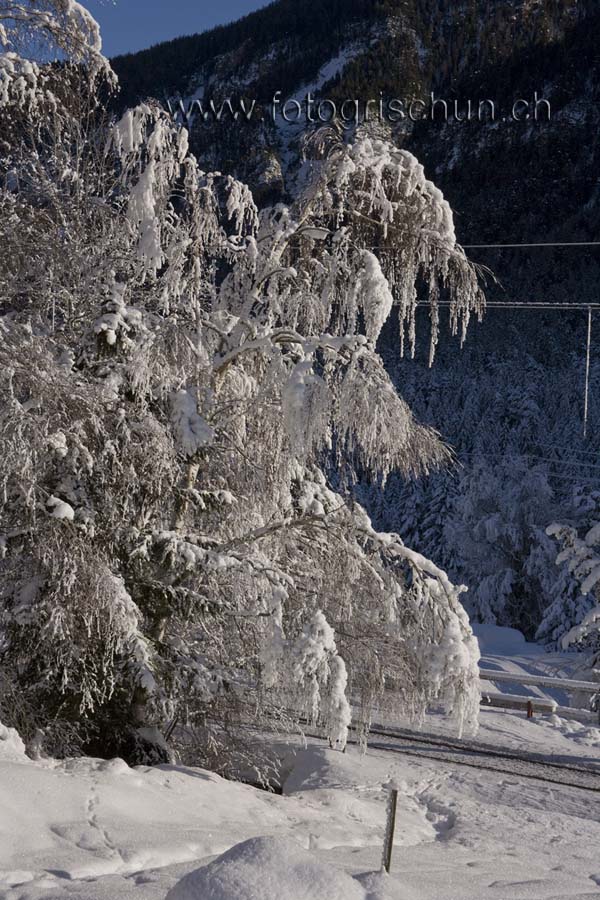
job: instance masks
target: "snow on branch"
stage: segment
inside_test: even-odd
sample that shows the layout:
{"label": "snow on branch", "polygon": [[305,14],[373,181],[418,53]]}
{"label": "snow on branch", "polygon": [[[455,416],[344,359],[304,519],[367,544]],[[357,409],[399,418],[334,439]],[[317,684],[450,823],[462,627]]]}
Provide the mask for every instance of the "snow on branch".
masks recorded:
{"label": "snow on branch", "polygon": [[[416,291],[427,291],[437,341],[437,297],[448,292],[454,326],[482,308],[475,275],[456,242],[449,208],[410,154],[364,136],[316,166],[302,196],[259,213],[247,187],[229,177],[203,172],[189,150],[188,135],[153,104],[143,104],[114,122],[62,113],[58,129],[45,130],[48,104],[32,102],[22,152],[27,184],[8,170],[0,181],[0,291],[7,314],[0,317],[0,518],[1,524],[0,663],[32,699],[45,726],[66,719],[83,747],[87,735],[101,731],[116,756],[132,726],[148,735],[176,720],[202,733],[201,750],[217,765],[230,754],[227,729],[270,726],[294,704],[322,724],[333,745],[344,748],[351,711],[365,736],[376,704],[422,719],[430,704],[442,702],[461,728],[476,727],[478,650],[455,588],[445,574],[394,536],[379,535],[346,487],[356,472],[380,479],[398,470],[408,477],[444,463],[450,457],[437,433],[420,425],[392,383],[376,346],[396,307],[414,346]],[[49,38],[78,65],[101,68],[99,39],[93,23],[76,2],[15,4],[41,41]],[[0,90],[14,125],[48,73],[9,49],[1,59]],[[68,94],[69,66],[51,71]],[[9,16],[2,39],[16,37]],[[22,107],[9,107],[20,89]]]}
{"label": "snow on branch", "polygon": [[[345,246],[345,269],[357,269],[359,277],[348,301],[331,280],[328,287],[338,304],[357,303],[363,310],[370,338],[375,341],[391,309],[390,294],[399,313],[402,353],[407,336],[411,352],[415,351],[418,286],[422,283],[426,288],[431,320],[431,362],[439,336],[439,299],[442,294],[450,301],[450,323],[453,334],[461,330],[461,340],[465,339],[471,314],[482,315],[485,300],[475,270],[456,241],[452,212],[440,190],[425,178],[423,167],[407,150],[400,150],[389,143],[360,135],[352,144],[340,146],[321,163],[319,186],[310,185],[298,202],[302,226],[309,224],[324,227],[334,235],[333,244],[342,240]],[[355,312],[346,306],[346,313],[353,319]]]}
{"label": "snow on branch", "polygon": [[53,62],[66,62],[84,67],[93,83],[100,74],[113,85],[116,80],[108,61],[102,53],[102,42],[98,23],[84,6],[74,0],[30,0],[26,3],[15,0],[0,0],[0,108],[13,104],[22,107],[30,106],[46,96],[49,67]]}

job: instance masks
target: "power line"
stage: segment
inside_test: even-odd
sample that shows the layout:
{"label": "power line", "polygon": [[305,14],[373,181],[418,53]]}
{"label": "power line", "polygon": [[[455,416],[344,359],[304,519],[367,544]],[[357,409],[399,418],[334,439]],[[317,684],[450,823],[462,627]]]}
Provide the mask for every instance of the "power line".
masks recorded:
{"label": "power line", "polygon": [[[527,309],[550,310],[566,310],[577,311],[600,310],[600,303],[595,302],[585,303],[560,303],[527,301],[523,302],[508,300],[506,301],[486,301],[484,305],[486,309]],[[451,301],[441,300],[436,302],[436,305],[442,307],[453,307],[457,304]],[[430,303],[426,301],[422,301],[415,304],[419,307],[430,307]]]}
{"label": "power line", "polygon": [[[484,450],[460,451],[465,455],[479,455],[483,456],[488,455],[500,456],[506,458],[518,457],[519,458],[526,457],[538,459],[553,463],[576,464],[583,466],[595,466],[600,460],[600,449],[594,450],[588,450],[578,449],[550,444],[540,444],[539,446],[542,451],[557,451],[571,454],[574,460],[566,460],[562,458],[553,459],[541,456],[540,454],[533,454],[517,449],[501,451],[488,451]],[[595,458],[595,462],[589,462],[580,458],[585,455],[590,455]]]}
{"label": "power line", "polygon": [[580,448],[568,447],[553,444],[547,445],[543,444],[539,445],[543,450],[565,452],[571,453],[575,456],[588,455],[592,455],[600,459],[600,450],[584,450]]}
{"label": "power line", "polygon": [[581,241],[579,242],[547,242],[525,243],[514,243],[466,244],[462,244],[463,249],[509,248],[513,249],[526,248],[543,248],[547,247],[551,248],[584,247],[596,247],[600,246],[600,241]]}
{"label": "power line", "polygon": [[517,451],[508,452],[472,451],[459,452],[458,451],[457,456],[469,456],[473,459],[474,457],[499,459],[506,460],[524,459],[533,460],[537,462],[545,462],[557,466],[572,466],[600,471],[600,465],[585,462],[562,460],[554,460],[534,454]]}
{"label": "power line", "polygon": [[[505,461],[509,461],[516,458],[521,459],[539,461],[543,462],[546,461],[555,465],[560,460],[546,460],[542,457],[536,456],[530,453],[483,453],[476,451],[468,451],[463,453],[457,452],[457,459],[460,463],[467,457],[471,457],[471,463],[488,460]],[[558,478],[562,481],[569,481],[574,484],[600,484],[600,476],[588,474],[590,468],[596,471],[600,471],[600,466],[589,466],[584,464],[588,472],[568,472],[568,474],[561,474],[549,471],[544,473],[548,479],[554,479]]]}
{"label": "power line", "polygon": [[[600,476],[591,474],[591,476],[584,472],[577,473],[562,474],[550,471],[544,473],[549,480],[561,480],[582,486],[588,484],[600,485]],[[493,460],[503,459],[501,460],[510,460],[511,456],[504,456],[501,454],[482,454],[478,456],[481,461],[488,459]],[[473,454],[465,453],[458,453],[457,458],[460,463],[462,457],[469,456],[473,457]],[[520,454],[518,458],[530,458],[527,454]],[[471,463],[478,461],[472,458]]]}
{"label": "power line", "polygon": [[[458,242],[457,246],[463,249],[521,249],[544,248],[577,248],[600,247],[600,240],[598,241],[574,241],[570,242],[564,241],[538,242],[493,243],[469,244],[465,244]],[[391,249],[388,245],[375,244],[371,246],[371,250],[387,250]]]}
{"label": "power line", "polygon": [[585,485],[600,485],[600,477],[596,476],[583,476],[575,477],[575,475],[566,475],[549,472],[547,475],[549,480],[554,480],[556,479],[565,481],[582,487]]}
{"label": "power line", "polygon": [[596,476],[582,476],[577,477],[574,475],[567,475],[548,472],[547,476],[549,480],[562,480],[582,487],[588,485],[600,485],[600,477]]}
{"label": "power line", "polygon": [[600,471],[600,466],[593,463],[589,463],[580,461],[571,461],[563,459],[558,460],[554,460],[533,454],[520,454],[522,457],[548,463],[555,465],[572,466]]}

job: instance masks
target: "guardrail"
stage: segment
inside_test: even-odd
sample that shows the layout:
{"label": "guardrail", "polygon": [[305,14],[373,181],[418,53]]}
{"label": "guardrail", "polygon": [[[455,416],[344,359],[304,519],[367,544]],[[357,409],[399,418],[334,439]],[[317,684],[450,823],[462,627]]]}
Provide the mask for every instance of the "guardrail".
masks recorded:
{"label": "guardrail", "polygon": [[553,678],[549,676],[541,676],[517,673],[512,673],[480,667],[480,679],[497,682],[506,682],[533,686],[548,687],[554,687],[569,693],[578,692],[592,694],[600,693],[600,683],[589,682],[567,679]]}
{"label": "guardrail", "polygon": [[482,690],[481,705],[497,708],[526,710],[529,718],[536,712],[555,714],[567,718],[571,718],[586,724],[600,723],[600,705],[598,701],[600,693],[600,683],[587,682],[570,679],[564,679],[518,673],[511,673],[480,667],[480,681],[521,684],[525,686],[552,687],[570,693],[582,693],[590,696],[590,709],[579,709],[572,707],[563,707],[551,698],[511,694]]}
{"label": "guardrail", "polygon": [[532,713],[537,712],[555,714],[558,708],[558,703],[552,699],[527,696],[513,695],[487,691],[482,691],[482,698],[481,705],[504,709],[522,709]]}

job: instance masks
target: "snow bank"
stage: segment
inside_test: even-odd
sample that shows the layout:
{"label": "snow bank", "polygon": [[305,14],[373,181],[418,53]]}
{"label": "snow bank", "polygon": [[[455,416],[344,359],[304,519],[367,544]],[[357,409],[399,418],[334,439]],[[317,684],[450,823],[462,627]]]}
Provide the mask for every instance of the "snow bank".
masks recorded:
{"label": "snow bank", "polygon": [[0,721],[0,760],[20,761],[24,762],[28,760],[25,749],[25,745],[20,736],[16,730],[5,726]]}
{"label": "snow bank", "polygon": [[324,900],[367,900],[368,895],[357,881],[342,871],[320,861],[291,840],[273,837],[257,837],[236,845],[210,864],[187,875],[168,893],[167,900]]}
{"label": "snow bank", "polygon": [[370,779],[367,766],[363,764],[363,758],[355,753],[342,753],[317,745],[310,745],[305,749],[292,751],[284,760],[282,767],[282,790],[284,795],[293,795],[302,792],[327,789],[352,790],[357,788],[357,771],[364,770],[358,784],[363,785],[371,780],[373,787],[382,788],[375,777]]}
{"label": "snow bank", "polygon": [[550,725],[558,729],[561,734],[573,741],[578,745],[600,748],[600,729],[586,725],[574,720],[562,718],[557,715],[552,715],[546,720]]}
{"label": "snow bank", "polygon": [[[384,836],[387,814],[389,773],[385,767],[381,770],[373,767],[372,759],[352,749],[345,754],[314,745],[288,756],[284,761],[282,772],[283,794],[289,801],[293,799],[301,804],[326,811],[326,821],[320,826],[311,825],[308,846],[311,850],[327,851],[342,847],[377,847],[375,856],[379,859]],[[397,818],[395,840],[396,847],[406,847],[435,842],[438,834],[427,804],[423,803],[413,785],[401,783],[400,787],[399,807],[401,811]],[[304,836],[297,832],[297,840],[303,840]]]}
{"label": "snow bank", "polygon": [[518,655],[524,652],[526,643],[524,635],[516,629],[493,625],[472,623],[472,629],[479,643],[481,653],[488,655]]}
{"label": "snow bank", "polygon": [[[325,749],[321,742],[313,742],[288,760],[283,797],[229,781],[206,771],[170,765],[130,768],[121,760],[0,760],[0,900],[159,900],[188,898],[243,900],[314,900],[355,900],[545,900],[591,896],[600,881],[597,849],[600,838],[600,811],[592,793],[526,779],[524,772],[505,761],[510,775],[375,750],[363,756],[351,745],[345,754]],[[514,727],[514,746],[527,731],[540,732],[539,749],[562,756],[570,741],[548,722],[496,714],[496,743],[505,748],[508,728]],[[372,871],[380,864],[386,809],[386,786],[393,780],[400,791],[392,871],[388,877]],[[15,735],[5,728],[1,745],[23,749]],[[586,746],[584,760],[598,760],[599,749]]]}

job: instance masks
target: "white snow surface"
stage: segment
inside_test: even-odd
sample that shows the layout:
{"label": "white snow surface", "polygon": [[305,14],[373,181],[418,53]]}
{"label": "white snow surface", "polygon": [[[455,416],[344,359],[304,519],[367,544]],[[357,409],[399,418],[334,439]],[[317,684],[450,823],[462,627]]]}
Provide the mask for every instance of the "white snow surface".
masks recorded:
{"label": "white snow surface", "polygon": [[[517,682],[493,681],[492,677],[481,682],[482,690],[529,697],[555,700],[562,709],[559,715],[536,715],[529,721],[524,712],[511,711],[482,707],[479,712],[479,727],[477,740],[469,743],[477,746],[496,747],[500,750],[542,755],[554,762],[600,762],[600,726],[595,715],[589,714],[590,723],[582,723],[565,713],[569,706],[579,707],[589,704],[589,697],[566,692],[554,687],[524,686]],[[481,652],[481,664],[487,671],[495,669],[499,672],[520,675],[543,676],[558,679],[578,679],[589,680],[589,672],[580,670],[584,657],[578,653],[548,652],[542,645],[526,642],[522,633],[514,629],[490,625],[472,624]],[[431,715],[427,718],[421,733],[425,735],[455,738],[456,734],[447,720],[440,716]],[[406,731],[412,727],[408,720],[397,720],[391,723],[384,715],[374,719],[385,726],[394,724]]]}
{"label": "white snow surface", "polygon": [[[548,652],[542,645],[526,642],[522,634],[514,629],[475,624],[473,629],[479,643],[482,657],[480,665],[487,670],[495,670],[507,674],[541,676],[564,680],[572,679],[589,682],[593,680],[590,672],[583,668],[586,656],[578,653]],[[525,693],[530,696],[555,700],[562,707],[589,708],[589,697],[569,692],[558,687],[523,686],[518,683],[494,682],[491,676],[481,684],[484,689],[496,689],[502,693],[521,694]]]}
{"label": "white snow surface", "polygon": [[[595,849],[600,838],[600,810],[595,793],[372,750],[365,758],[353,747],[343,754],[314,743],[289,758],[283,797],[224,780],[205,771],[180,767],[128,768],[122,761],[74,760],[65,762],[0,760],[0,899],[5,900],[58,900],[62,898],[174,900],[307,900],[319,897],[376,900],[553,900],[594,896],[600,884],[600,867]],[[367,874],[378,871],[385,820],[386,786],[392,779],[400,789],[393,869],[389,879]]]}
{"label": "white snow surface", "polygon": [[[353,744],[343,754],[316,740],[288,742],[282,752],[282,795],[270,794],[199,769],[171,765],[129,768],[122,760],[29,760],[15,731],[0,726],[0,900],[116,900],[310,900],[317,898],[356,900],[564,900],[597,896],[600,889],[600,804],[596,792],[528,778],[525,771],[505,760],[511,774],[459,765],[460,751],[442,760],[372,749],[363,757]],[[534,751],[553,761],[600,770],[600,732],[561,717],[537,717],[529,722],[522,714],[483,709],[479,742],[505,749]],[[478,630],[485,662],[541,672],[568,670],[576,656],[546,653],[524,642],[517,632]],[[379,874],[389,783],[400,790],[391,876]],[[444,730],[433,716],[425,728],[431,732]]]}
{"label": "white snow surface", "polygon": [[276,900],[365,900],[366,894],[358,881],[322,862],[290,840],[276,837],[257,837],[237,845],[207,866],[189,874],[168,893],[167,900],[264,900],[268,897]]}
{"label": "white snow surface", "polygon": [[26,752],[24,743],[16,730],[11,728],[6,727],[0,723],[0,760],[22,761],[26,760]]}

